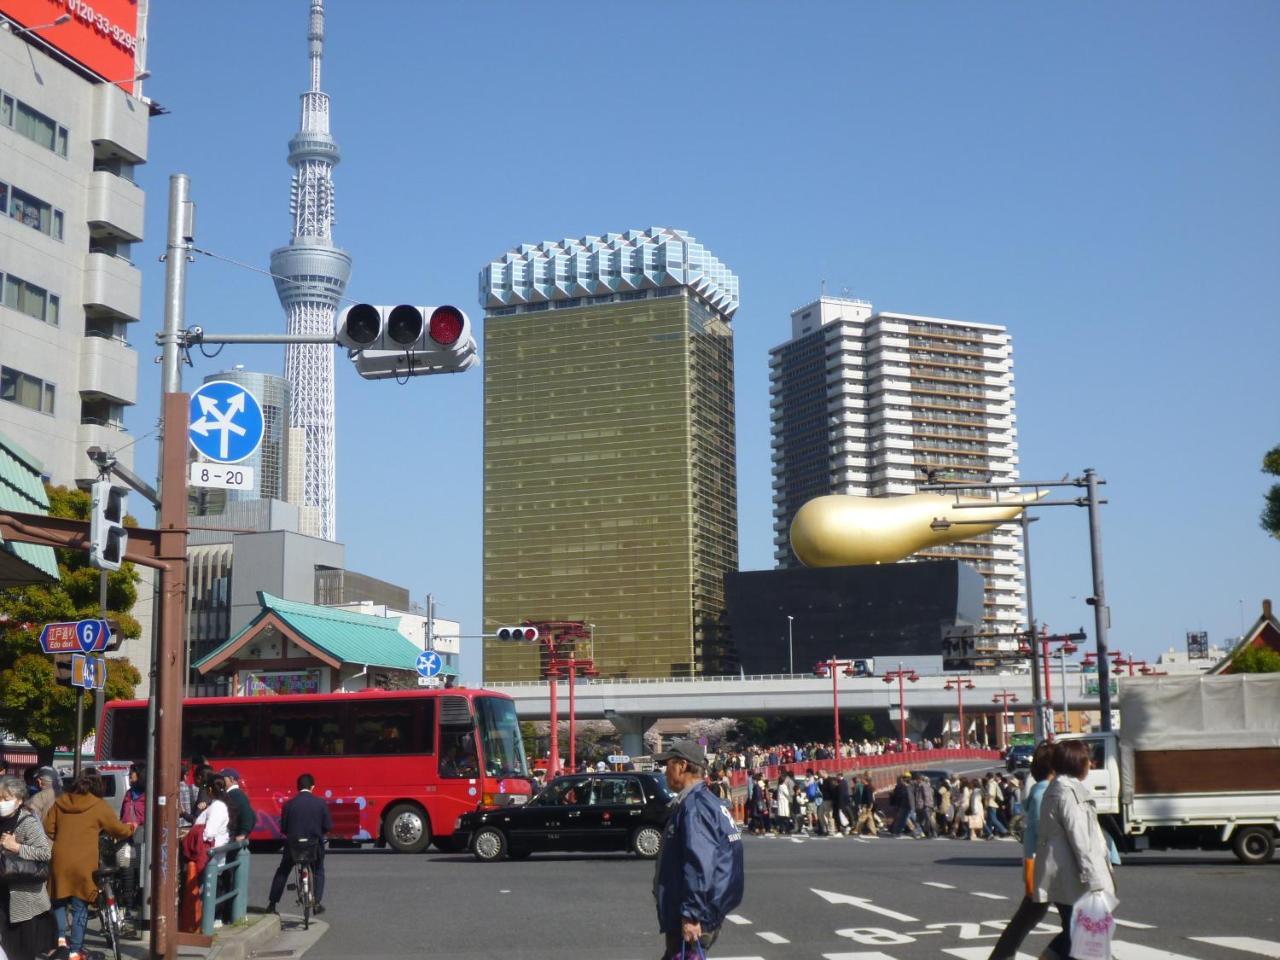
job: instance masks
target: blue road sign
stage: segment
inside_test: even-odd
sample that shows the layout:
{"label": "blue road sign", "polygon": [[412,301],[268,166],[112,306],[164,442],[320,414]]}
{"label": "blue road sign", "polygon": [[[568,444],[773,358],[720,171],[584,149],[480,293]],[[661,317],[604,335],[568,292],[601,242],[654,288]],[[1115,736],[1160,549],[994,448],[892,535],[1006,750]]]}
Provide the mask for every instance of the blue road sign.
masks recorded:
{"label": "blue road sign", "polygon": [[192,446],[207,459],[225,463],[239,462],[253,455],[258,449],[263,439],[264,423],[262,409],[256,397],[241,385],[226,381],[212,381],[204,384],[191,394],[189,412],[189,439]]}
{"label": "blue road sign", "polygon": [[443,665],[440,655],[434,651],[425,651],[417,656],[416,667],[419,676],[426,678],[435,677],[440,673]]}
{"label": "blue road sign", "polygon": [[46,624],[42,629],[40,640],[43,652],[50,654],[62,654],[74,652],[92,653],[106,650],[111,638],[109,625],[105,620],[93,619],[71,622]]}
{"label": "blue road sign", "polygon": [[106,662],[103,658],[78,654],[72,654],[72,685],[86,689],[99,689],[105,687],[106,675]]}

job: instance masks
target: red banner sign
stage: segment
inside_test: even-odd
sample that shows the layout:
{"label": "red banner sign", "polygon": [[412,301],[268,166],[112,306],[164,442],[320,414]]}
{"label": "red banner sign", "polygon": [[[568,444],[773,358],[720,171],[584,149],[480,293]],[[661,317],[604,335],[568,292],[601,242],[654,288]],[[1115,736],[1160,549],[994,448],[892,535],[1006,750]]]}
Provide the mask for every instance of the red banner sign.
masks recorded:
{"label": "red banner sign", "polygon": [[[34,28],[29,34],[52,46],[104,79],[130,89],[136,70],[138,23],[138,0],[0,0],[0,13],[24,27]],[[51,25],[62,16],[70,16],[69,21],[55,26]]]}

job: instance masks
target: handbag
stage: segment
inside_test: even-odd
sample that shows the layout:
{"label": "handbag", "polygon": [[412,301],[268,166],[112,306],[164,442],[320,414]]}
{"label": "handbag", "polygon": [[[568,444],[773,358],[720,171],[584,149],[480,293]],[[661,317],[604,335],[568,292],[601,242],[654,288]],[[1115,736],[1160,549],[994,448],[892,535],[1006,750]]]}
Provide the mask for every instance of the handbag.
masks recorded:
{"label": "handbag", "polygon": [[1072,907],[1070,939],[1070,957],[1074,960],[1111,960],[1112,936],[1115,928],[1114,911],[1119,899],[1104,891],[1091,891],[1080,897]]}
{"label": "handbag", "polygon": [[42,882],[47,882],[49,878],[49,862],[25,859],[15,854],[0,851],[0,879],[8,883],[16,883],[20,884]]}
{"label": "handbag", "polygon": [[[706,960],[706,955],[700,941],[695,941],[691,943],[683,940],[679,956],[679,960]],[[673,955],[673,960],[677,959]]]}

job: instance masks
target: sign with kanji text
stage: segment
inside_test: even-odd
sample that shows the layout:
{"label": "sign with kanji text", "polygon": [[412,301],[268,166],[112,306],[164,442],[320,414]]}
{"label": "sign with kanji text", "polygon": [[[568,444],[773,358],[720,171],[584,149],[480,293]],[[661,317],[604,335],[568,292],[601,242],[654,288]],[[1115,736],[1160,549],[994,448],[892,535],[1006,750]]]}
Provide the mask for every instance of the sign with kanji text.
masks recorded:
{"label": "sign with kanji text", "polygon": [[41,631],[40,641],[43,652],[47,654],[70,653],[95,653],[107,650],[111,639],[111,632],[108,622],[100,619],[80,620],[82,621],[46,624]]}

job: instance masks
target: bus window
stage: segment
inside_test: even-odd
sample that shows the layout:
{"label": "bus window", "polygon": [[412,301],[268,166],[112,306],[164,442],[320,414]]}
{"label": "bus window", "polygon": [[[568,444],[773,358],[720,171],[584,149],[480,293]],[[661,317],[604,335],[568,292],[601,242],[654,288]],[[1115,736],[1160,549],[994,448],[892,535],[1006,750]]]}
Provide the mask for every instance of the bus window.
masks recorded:
{"label": "bus window", "polygon": [[486,775],[496,777],[528,777],[528,769],[516,711],[511,700],[488,696],[475,698],[476,710],[483,751]]}
{"label": "bus window", "polygon": [[237,758],[257,755],[257,719],[260,711],[254,706],[194,706],[185,708],[183,718],[183,756],[201,755],[213,761],[219,758]]}
{"label": "bus window", "polygon": [[447,778],[474,778],[479,776],[479,767],[477,759],[474,735],[471,729],[458,729],[456,730],[442,730],[440,736],[441,741],[438,768],[439,776]]}
{"label": "bus window", "polygon": [[145,707],[111,709],[106,714],[106,748],[101,755],[103,759],[114,759],[136,761],[143,761],[147,755],[147,711]]}
{"label": "bus window", "polygon": [[341,755],[346,752],[342,728],[343,707],[330,703],[308,704],[304,703],[273,704],[266,698],[266,711],[264,756],[298,756]]}
{"label": "bus window", "polygon": [[396,754],[433,752],[433,704],[419,700],[399,700],[383,701],[374,700],[352,703],[351,735],[347,753],[355,754]]}

